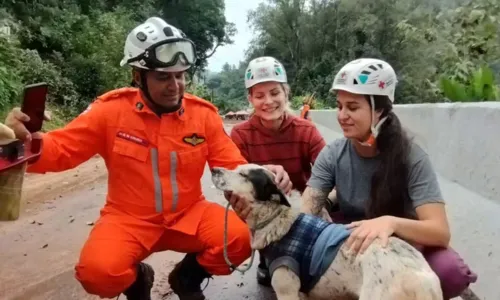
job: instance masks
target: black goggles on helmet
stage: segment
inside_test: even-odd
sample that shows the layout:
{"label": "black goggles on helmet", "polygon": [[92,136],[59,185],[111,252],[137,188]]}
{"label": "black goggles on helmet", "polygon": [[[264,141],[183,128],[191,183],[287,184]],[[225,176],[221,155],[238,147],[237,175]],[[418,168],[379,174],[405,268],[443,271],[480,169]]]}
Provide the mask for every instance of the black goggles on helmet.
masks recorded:
{"label": "black goggles on helmet", "polygon": [[145,50],[142,54],[136,57],[129,59],[128,63],[136,61],[139,61],[140,64],[149,69],[164,68],[175,66],[180,59],[185,65],[193,65],[196,61],[196,50],[193,42],[188,39],[182,38],[175,38],[162,41],[152,45]]}

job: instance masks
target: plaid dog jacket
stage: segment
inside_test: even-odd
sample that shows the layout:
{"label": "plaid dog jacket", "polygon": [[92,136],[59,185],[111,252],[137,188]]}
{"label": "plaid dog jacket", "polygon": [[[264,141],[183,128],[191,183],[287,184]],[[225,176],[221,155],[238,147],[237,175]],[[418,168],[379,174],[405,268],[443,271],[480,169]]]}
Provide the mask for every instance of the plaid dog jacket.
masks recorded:
{"label": "plaid dog jacket", "polygon": [[[350,233],[342,224],[334,224],[327,222],[320,218],[306,214],[301,213],[292,226],[288,233],[279,241],[271,244],[261,251],[268,265],[271,276],[278,267],[285,266],[289,268],[300,278],[301,284],[300,292],[308,293],[314,286],[324,273],[335,257],[342,243]],[[318,261],[312,262],[313,258]]]}

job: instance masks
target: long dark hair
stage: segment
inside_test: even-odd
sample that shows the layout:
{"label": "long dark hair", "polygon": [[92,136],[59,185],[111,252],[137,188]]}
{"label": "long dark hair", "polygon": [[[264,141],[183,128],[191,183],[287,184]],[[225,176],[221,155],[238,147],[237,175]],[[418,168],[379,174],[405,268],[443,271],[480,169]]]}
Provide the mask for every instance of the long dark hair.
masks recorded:
{"label": "long dark hair", "polygon": [[[374,218],[386,215],[390,215],[398,217],[410,217],[406,212],[411,203],[408,191],[409,157],[411,146],[411,141],[403,128],[399,119],[393,111],[392,103],[387,96],[374,96],[375,111],[383,110],[380,118],[387,116],[387,120],[383,124],[376,139],[376,144],[381,161],[372,178],[371,186],[370,199],[366,208],[366,214],[368,218]],[[368,103],[371,105],[369,96],[367,96]]]}

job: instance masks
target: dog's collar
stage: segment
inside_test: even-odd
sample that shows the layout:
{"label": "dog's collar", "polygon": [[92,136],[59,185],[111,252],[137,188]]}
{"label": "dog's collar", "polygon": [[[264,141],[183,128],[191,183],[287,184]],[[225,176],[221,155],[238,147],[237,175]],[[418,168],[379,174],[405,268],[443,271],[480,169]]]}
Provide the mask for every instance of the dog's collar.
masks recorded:
{"label": "dog's collar", "polygon": [[255,225],[255,227],[251,230],[254,232],[263,228],[270,224],[272,221],[273,220],[282,212],[282,208],[280,206],[269,218],[262,222]]}

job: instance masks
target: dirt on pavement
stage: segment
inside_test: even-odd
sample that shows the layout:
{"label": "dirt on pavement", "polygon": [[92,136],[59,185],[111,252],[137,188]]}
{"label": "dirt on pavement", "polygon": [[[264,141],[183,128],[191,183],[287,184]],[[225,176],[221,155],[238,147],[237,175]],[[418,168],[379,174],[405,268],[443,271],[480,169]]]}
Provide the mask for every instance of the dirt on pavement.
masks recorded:
{"label": "dirt on pavement", "polygon": [[[21,216],[18,220],[9,222],[0,222],[0,300],[11,300],[32,299],[36,300],[99,299],[86,293],[74,277],[74,266],[78,259],[80,250],[99,215],[99,210],[104,205],[107,186],[107,170],[101,157],[94,157],[76,168],[61,173],[33,174],[26,174],[23,190],[23,203]],[[256,284],[255,271],[259,258],[256,254],[253,268],[243,275],[237,272],[229,276],[216,277],[208,283],[205,293],[208,299],[274,299],[272,291]],[[161,299],[174,300],[178,298],[172,294],[167,282],[167,276],[175,264],[182,258],[183,254],[167,251],[151,255],[146,261],[152,264],[156,272],[155,283],[153,290],[153,300]],[[204,192],[208,199],[225,205],[225,199],[213,186],[210,180],[210,175],[207,168],[202,181]],[[119,299],[126,299],[122,294]]]}

